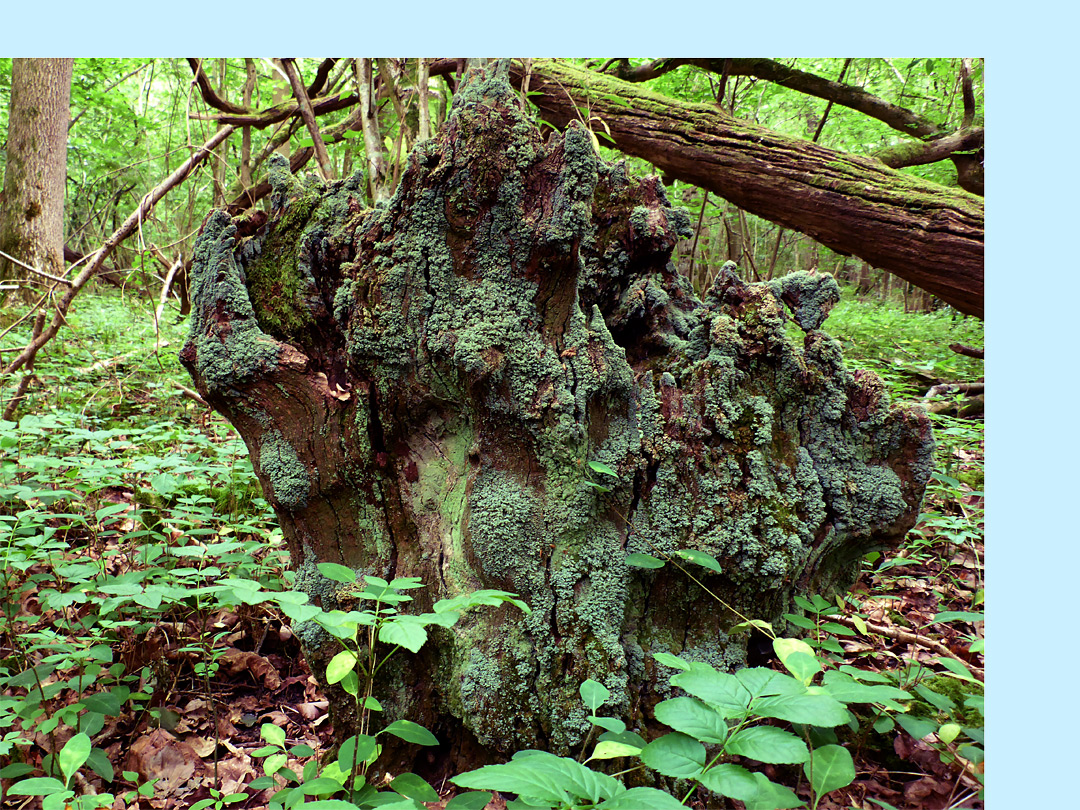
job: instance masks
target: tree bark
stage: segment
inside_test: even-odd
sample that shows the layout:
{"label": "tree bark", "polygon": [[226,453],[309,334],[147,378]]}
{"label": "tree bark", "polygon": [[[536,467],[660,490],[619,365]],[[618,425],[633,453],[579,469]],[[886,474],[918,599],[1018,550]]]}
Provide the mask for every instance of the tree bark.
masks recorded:
{"label": "tree bark", "polygon": [[[839,253],[855,255],[930,291],[965,314],[983,315],[983,202],[978,197],[894,171],[875,160],[845,154],[735,119],[710,105],[682,103],[607,76],[548,60],[532,62],[531,98],[548,121],[562,127],[588,109],[592,128],[609,133],[622,152],[644,158],[669,175],[709,190],[752,213],[808,235]],[[520,69],[512,68],[514,80],[520,82]]]}
{"label": "tree bark", "polygon": [[[16,59],[12,63],[12,81],[7,138],[6,165],[3,187],[3,204],[0,208],[0,249],[24,263],[53,276],[64,275],[63,232],[70,89],[73,59]],[[27,272],[14,263],[0,257],[0,280],[27,278]],[[30,301],[30,286],[24,283],[18,296],[26,302]]]}
{"label": "tree bark", "polygon": [[[414,608],[480,588],[514,591],[533,607],[525,618],[513,607],[467,614],[453,629],[441,629],[416,657],[401,657],[378,686],[386,721],[405,716],[430,728],[448,745],[437,761],[451,770],[529,746],[564,753],[578,749],[589,727],[578,696],[580,682],[593,677],[613,692],[610,712],[648,728],[653,704],[667,695],[666,671],[651,655],[663,651],[733,669],[746,663],[747,637],[731,632],[743,615],[780,622],[796,591],[831,592],[850,583],[860,558],[872,548],[897,543],[914,523],[931,466],[931,429],[921,410],[890,407],[880,380],[844,367],[838,343],[818,328],[839,294],[832,277],[798,274],[770,284],[744,284],[727,264],[701,300],[669,263],[674,244],[692,232],[686,213],[669,205],[658,178],[631,178],[623,165],[599,161],[588,132],[577,123],[543,143],[498,65],[465,81],[440,137],[417,144],[390,204],[365,210],[360,180],[304,185],[275,156],[269,221],[211,213],[196,246],[191,334],[180,355],[201,396],[238,427],[289,544],[298,585],[327,610],[350,603],[316,566],[332,561],[368,575],[422,577]],[[696,572],[720,603],[674,566],[650,572],[627,565],[629,552],[665,557],[689,548],[717,557],[724,573]],[[335,640],[304,624],[296,628],[316,674],[338,649]],[[336,734],[356,731],[352,703],[337,686],[327,686]],[[386,767],[428,769],[388,750]],[[807,331],[799,346],[786,335],[791,317]]]}

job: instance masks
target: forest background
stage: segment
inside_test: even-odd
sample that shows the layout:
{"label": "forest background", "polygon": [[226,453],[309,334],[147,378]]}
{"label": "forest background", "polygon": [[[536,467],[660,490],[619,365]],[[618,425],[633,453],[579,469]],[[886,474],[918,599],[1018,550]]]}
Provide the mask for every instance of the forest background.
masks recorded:
{"label": "forest background", "polygon": [[[1009,360],[1010,355],[1017,356],[1025,355],[1030,362],[1038,364],[1045,354],[1033,351],[1026,355],[1026,345],[1024,336],[1016,336],[1015,341],[1011,335],[1007,343],[1002,340],[998,363],[1003,367]],[[1039,487],[1039,503],[1054,502],[1055,487],[1061,485],[1062,479],[1049,473],[1036,484],[1017,480],[1011,490],[1018,492],[1025,492],[1025,486],[1030,487],[1035,486]],[[1052,538],[1055,533],[1048,528],[1040,533],[1037,528],[1049,521],[1051,513],[1050,509],[1041,509],[1033,513],[1026,513],[1025,520],[1028,530],[1035,529],[1035,534],[1039,534],[1043,537]],[[1008,444],[1011,438],[1006,434],[1002,433],[1000,439],[1003,453],[1009,454]],[[995,303],[993,284],[990,290],[991,321],[990,328],[993,335],[993,310]],[[1034,561],[1026,558],[1016,560],[1017,570],[1022,569],[1025,564],[1034,565]],[[1028,628],[1028,636],[1037,636],[1041,628],[1037,626]],[[988,257],[989,265],[992,271],[995,265],[995,257],[992,252]],[[1031,252],[1026,255],[1037,255],[1041,245],[1031,247]],[[1022,287],[1015,291],[1017,295],[1022,297],[1028,292]],[[1017,212],[1014,221],[1023,222],[1023,213]],[[1001,122],[1005,124],[996,132],[1000,133],[1007,130],[1008,122]],[[1061,551],[1058,556],[1066,556],[1067,552]],[[1002,617],[1002,630],[1006,620]],[[1004,470],[1001,475],[1009,475]],[[1002,515],[1002,521],[1008,518]],[[1051,538],[1047,543],[1053,543]],[[1037,427],[1031,429],[1038,431]],[[1067,436],[1064,441],[1069,441]],[[1021,611],[1016,611],[1019,616]],[[993,279],[993,271],[990,278]]]}

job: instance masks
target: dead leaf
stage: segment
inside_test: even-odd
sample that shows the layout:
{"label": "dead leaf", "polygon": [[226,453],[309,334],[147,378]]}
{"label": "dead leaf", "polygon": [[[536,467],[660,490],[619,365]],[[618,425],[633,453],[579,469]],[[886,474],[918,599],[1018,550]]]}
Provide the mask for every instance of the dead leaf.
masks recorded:
{"label": "dead leaf", "polygon": [[249,672],[256,681],[262,684],[271,691],[275,691],[281,687],[282,679],[276,668],[268,659],[253,652],[238,650],[234,648],[226,651],[220,659],[222,669],[228,673],[234,675],[244,671]]}
{"label": "dead leaf", "polygon": [[161,729],[153,729],[132,743],[124,769],[137,772],[143,780],[158,779],[162,780],[157,791],[159,795],[168,795],[178,789],[180,785],[192,777],[198,768],[203,768],[202,759],[190,745]]}

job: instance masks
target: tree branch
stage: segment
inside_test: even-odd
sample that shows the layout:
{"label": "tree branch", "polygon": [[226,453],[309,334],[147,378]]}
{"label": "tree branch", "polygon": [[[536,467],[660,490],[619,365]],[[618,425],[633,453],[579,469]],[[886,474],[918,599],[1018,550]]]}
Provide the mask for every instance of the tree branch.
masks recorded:
{"label": "tree branch", "polygon": [[984,146],[984,129],[980,127],[971,127],[933,140],[922,142],[911,142],[895,145],[874,153],[874,157],[892,168],[897,168],[932,163],[945,159],[958,152],[980,149]]}
{"label": "tree branch", "polygon": [[685,65],[691,65],[718,74],[752,76],[859,111],[886,124],[892,128],[916,138],[925,139],[943,135],[943,130],[939,125],[907,109],[890,103],[864,90],[826,79],[813,74],[788,67],[774,60],[757,58],[669,58],[632,68],[626,60],[616,62],[615,76],[625,81],[640,82],[652,79]]}
{"label": "tree branch", "polygon": [[309,99],[318,96],[325,86],[332,69],[339,60],[338,58],[327,58],[322,61],[317,69],[315,77],[312,82],[306,89],[306,94]]}
{"label": "tree branch", "polygon": [[230,125],[219,130],[176,170],[143,198],[137,207],[95,253],[86,266],[72,282],[69,289],[56,305],[55,315],[50,325],[29,343],[18,356],[0,371],[0,376],[5,376],[32,362],[41,348],[52,339],[66,322],[66,314],[73,300],[90,279],[94,277],[117,246],[133,233],[153,208],[170,190],[184,181],[234,130]]}
{"label": "tree branch", "polygon": [[[192,114],[188,117],[197,120],[205,120],[235,126],[250,126],[259,129],[278,123],[297,114],[299,110],[299,104],[295,101],[288,101],[257,112],[242,111],[237,113],[224,113],[212,115]],[[356,94],[347,95],[337,94],[332,96],[316,99],[311,102],[313,115],[317,116],[353,106],[360,100]]]}
{"label": "tree branch", "polygon": [[314,115],[311,102],[304,87],[294,59],[281,58],[281,62],[287,74],[295,96],[298,101],[300,115],[312,138],[313,146],[323,179],[327,181],[333,180],[333,171],[325,145]]}
{"label": "tree branch", "polygon": [[240,114],[247,114],[249,111],[243,107],[239,106],[220,98],[214,90],[202,66],[202,59],[186,58],[193,74],[195,83],[199,88],[201,96],[208,106],[227,113]]}

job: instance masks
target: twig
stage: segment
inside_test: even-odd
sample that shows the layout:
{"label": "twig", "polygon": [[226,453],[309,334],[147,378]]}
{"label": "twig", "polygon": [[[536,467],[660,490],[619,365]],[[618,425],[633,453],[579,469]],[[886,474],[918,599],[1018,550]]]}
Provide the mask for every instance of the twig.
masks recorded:
{"label": "twig", "polygon": [[159,300],[159,304],[155,311],[154,320],[155,325],[159,323],[168,299],[176,275],[183,265],[183,259],[181,254],[176,260],[170,268],[164,280]]}
{"label": "twig", "polygon": [[174,384],[185,396],[206,407],[210,407],[204,398],[197,392],[175,381]]}
{"label": "twig", "polygon": [[1,250],[0,255],[1,256],[31,272],[58,283],[66,285],[70,287],[72,282],[65,278],[55,276],[31,266],[25,263]]}
{"label": "twig", "polygon": [[976,395],[975,394],[984,394],[985,383],[980,382],[976,383],[944,383],[931,387],[923,397],[923,399],[930,399],[936,396],[946,394],[963,393]]}
{"label": "twig", "polygon": [[[954,653],[942,643],[930,638],[898,628],[878,624],[863,620],[867,630],[873,633],[885,636],[904,643],[914,644],[931,650],[941,655],[951,658],[960,662],[979,678],[983,679],[983,670],[969,663]],[[845,616],[831,615],[829,619],[852,629],[861,630],[851,618]]]}
{"label": "twig", "polygon": [[[26,370],[18,385],[15,393],[4,409],[2,417],[4,421],[13,421],[16,410],[26,394],[31,382],[35,375],[33,369],[34,363],[32,358],[26,365]],[[32,340],[38,337],[42,332],[47,312],[43,309],[37,312],[32,332]]]}
{"label": "twig", "polygon": [[949,349],[956,353],[978,359],[984,359],[984,349],[981,349],[964,345],[959,343],[949,344]]}

